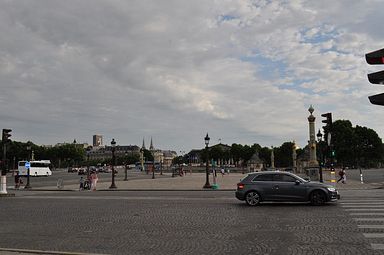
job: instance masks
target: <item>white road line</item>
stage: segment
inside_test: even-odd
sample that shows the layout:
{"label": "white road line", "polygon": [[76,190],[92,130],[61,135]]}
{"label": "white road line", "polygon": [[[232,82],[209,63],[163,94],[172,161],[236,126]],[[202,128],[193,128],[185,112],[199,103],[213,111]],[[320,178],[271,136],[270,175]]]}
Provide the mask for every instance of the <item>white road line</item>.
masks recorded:
{"label": "white road line", "polygon": [[380,212],[376,213],[350,213],[351,216],[384,216],[384,213],[379,213]]}
{"label": "white road line", "polygon": [[355,200],[351,199],[352,200],[341,200],[338,202],[343,203],[351,203],[366,202],[384,202],[384,200],[382,199],[376,199],[378,200],[374,199],[359,200]]}
{"label": "white road line", "polygon": [[358,228],[375,229],[384,229],[384,225],[358,225]]}
{"label": "white road line", "polygon": [[363,233],[364,237],[369,238],[384,238],[384,233]]}
{"label": "white road line", "polygon": [[356,221],[384,221],[384,218],[352,218]]}
{"label": "white road line", "polygon": [[384,208],[374,209],[376,208],[353,208],[351,209],[344,209],[347,211],[384,211]]}
{"label": "white road line", "polygon": [[384,208],[384,205],[366,204],[368,205],[342,205],[342,207],[347,208],[362,208],[366,207],[368,208],[372,207],[379,208]]}
{"label": "white road line", "polygon": [[342,205],[372,205],[370,204],[375,205],[384,205],[384,202],[378,202],[380,203],[372,202],[358,202],[356,203],[339,203]]}
{"label": "white road line", "polygon": [[372,249],[377,250],[384,250],[384,244],[376,243],[371,243],[371,245]]}

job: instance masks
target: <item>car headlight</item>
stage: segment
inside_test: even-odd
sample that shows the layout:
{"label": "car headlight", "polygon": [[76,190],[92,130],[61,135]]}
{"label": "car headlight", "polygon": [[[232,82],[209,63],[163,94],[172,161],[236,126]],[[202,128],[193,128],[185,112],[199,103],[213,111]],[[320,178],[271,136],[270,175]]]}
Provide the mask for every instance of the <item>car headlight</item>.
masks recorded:
{"label": "car headlight", "polygon": [[337,190],[333,187],[327,187],[328,190],[332,192],[335,192]]}

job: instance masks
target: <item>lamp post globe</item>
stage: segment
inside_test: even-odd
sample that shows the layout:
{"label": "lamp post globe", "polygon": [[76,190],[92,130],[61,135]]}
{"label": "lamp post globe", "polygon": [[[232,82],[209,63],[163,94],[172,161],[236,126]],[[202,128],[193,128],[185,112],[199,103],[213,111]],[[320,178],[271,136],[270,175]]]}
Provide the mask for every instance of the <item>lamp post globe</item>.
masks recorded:
{"label": "lamp post globe", "polygon": [[316,136],[317,136],[318,140],[319,143],[322,139],[322,134],[320,130],[319,128],[319,130]]}
{"label": "lamp post globe", "polygon": [[211,186],[209,182],[209,162],[208,147],[210,139],[210,138],[207,133],[204,139],[205,141],[205,145],[206,145],[205,149],[206,155],[206,182],[204,186],[202,187],[205,188],[211,188]]}
{"label": "lamp post globe", "polygon": [[115,184],[115,172],[114,168],[115,162],[115,149],[116,143],[114,139],[113,138],[111,142],[112,156],[112,164],[111,162],[112,170],[112,182],[110,187],[108,188],[111,189],[115,189],[118,187]]}

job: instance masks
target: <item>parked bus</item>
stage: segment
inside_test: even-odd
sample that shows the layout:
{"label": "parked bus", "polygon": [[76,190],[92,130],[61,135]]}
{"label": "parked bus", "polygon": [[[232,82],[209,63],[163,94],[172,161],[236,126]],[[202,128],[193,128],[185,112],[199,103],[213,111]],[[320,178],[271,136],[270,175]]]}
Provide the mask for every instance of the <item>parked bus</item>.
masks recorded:
{"label": "parked bus", "polygon": [[[30,176],[48,176],[52,175],[52,171],[50,169],[51,164],[50,160],[36,160],[34,161],[30,161]],[[25,166],[26,161],[19,161],[18,164],[18,172],[20,176],[27,176],[28,174],[28,170]]]}

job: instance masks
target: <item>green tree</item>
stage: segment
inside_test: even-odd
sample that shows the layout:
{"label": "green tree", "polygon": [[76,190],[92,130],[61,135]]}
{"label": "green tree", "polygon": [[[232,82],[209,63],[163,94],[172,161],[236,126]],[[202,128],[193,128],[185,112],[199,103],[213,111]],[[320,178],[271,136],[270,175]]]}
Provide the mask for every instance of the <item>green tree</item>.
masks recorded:
{"label": "green tree", "polygon": [[357,163],[365,167],[372,167],[377,166],[379,162],[383,160],[383,146],[382,141],[374,130],[370,129],[366,127],[362,127],[357,125],[354,130],[355,136],[355,148],[354,146],[355,153],[355,157],[358,161]]}
{"label": "green tree", "polygon": [[[356,163],[354,161],[356,144],[357,141],[355,135],[355,131],[353,127],[352,128],[352,123],[348,120],[338,120],[332,123],[332,129],[331,142],[336,153],[336,157],[338,164],[347,166],[348,165],[352,165]],[[330,155],[330,150],[323,150],[327,159]],[[327,141],[324,143],[327,144]],[[325,136],[325,140],[327,139]],[[324,147],[327,148],[327,146]]]}
{"label": "green tree", "polygon": [[292,156],[293,149],[292,149],[294,144],[291,142],[285,142],[279,147],[275,148],[275,165],[278,167],[288,167],[293,165],[293,161]]}
{"label": "green tree", "polygon": [[259,157],[264,163],[266,165],[270,166],[271,164],[271,149],[267,147],[262,147],[259,151]]}
{"label": "green tree", "polygon": [[230,151],[234,161],[236,165],[238,165],[240,160],[242,157],[243,146],[239,144],[234,144],[236,143],[232,144]]}

